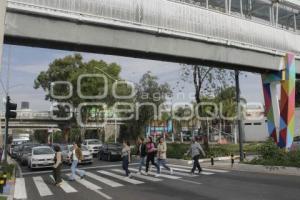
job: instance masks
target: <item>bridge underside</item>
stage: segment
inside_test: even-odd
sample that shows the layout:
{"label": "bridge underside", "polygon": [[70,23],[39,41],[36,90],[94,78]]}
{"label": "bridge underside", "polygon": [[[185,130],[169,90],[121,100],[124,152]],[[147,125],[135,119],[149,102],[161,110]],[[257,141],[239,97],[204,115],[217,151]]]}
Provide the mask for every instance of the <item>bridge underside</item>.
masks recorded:
{"label": "bridge underside", "polygon": [[[278,56],[251,50],[243,49],[228,45],[221,45],[214,43],[190,39],[182,37],[168,35],[160,33],[159,31],[155,34],[144,31],[134,31],[130,29],[116,29],[110,26],[101,26],[90,23],[81,23],[77,21],[64,20],[56,18],[51,18],[43,16],[37,16],[30,14],[14,12],[8,11],[5,20],[11,22],[6,24],[4,42],[7,44],[21,45],[37,47],[76,51],[99,53],[150,59],[191,64],[198,64],[247,71],[263,73],[267,71],[272,71],[279,66],[282,61],[282,56]],[[296,66],[300,66],[300,61],[296,61]],[[297,68],[297,73],[300,73],[300,68]]]}

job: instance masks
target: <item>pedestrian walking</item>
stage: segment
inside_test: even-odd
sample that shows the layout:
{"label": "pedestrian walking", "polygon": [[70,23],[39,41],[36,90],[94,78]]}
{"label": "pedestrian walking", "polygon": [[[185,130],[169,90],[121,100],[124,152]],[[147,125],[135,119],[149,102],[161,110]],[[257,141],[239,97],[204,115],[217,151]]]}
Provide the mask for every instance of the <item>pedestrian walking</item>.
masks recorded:
{"label": "pedestrian walking", "polygon": [[157,149],[156,149],[152,139],[152,137],[148,137],[147,140],[146,149],[147,153],[146,166],[146,175],[148,175],[149,165],[151,161],[151,164],[155,166],[157,169],[158,171],[158,166],[155,162],[154,160],[155,158],[155,154]]}
{"label": "pedestrian walking", "polygon": [[83,179],[85,176],[85,172],[82,170],[77,169],[78,164],[81,163],[81,162],[83,158],[82,152],[80,146],[81,148],[81,144],[79,142],[78,144],[74,143],[72,153],[70,157],[72,159],[71,172],[72,173],[70,179],[68,180],[72,181],[75,180],[76,173],[78,173],[79,174],[81,179]]}
{"label": "pedestrian walking", "polygon": [[55,183],[56,186],[60,186],[62,183],[61,175],[62,159],[61,150],[60,146],[56,145],[54,147],[55,155],[54,159],[53,174],[54,179]]}
{"label": "pedestrian walking", "polygon": [[137,154],[139,158],[139,172],[138,170],[137,174],[141,174],[142,167],[145,166],[145,159],[147,154],[146,149],[146,145],[144,143],[144,138],[139,138],[138,141],[138,150]]}
{"label": "pedestrian walking", "polygon": [[129,164],[131,160],[130,157],[131,159],[131,154],[130,143],[125,141],[123,142],[122,155],[122,166],[126,174],[126,177],[130,178],[131,177],[131,173],[128,168],[129,168]]}
{"label": "pedestrian walking", "polygon": [[166,169],[170,171],[170,174],[173,174],[173,169],[169,167],[166,163],[167,155],[166,156],[167,152],[167,147],[166,142],[165,142],[163,137],[162,136],[159,140],[159,142],[157,148],[157,160],[158,168],[156,176],[158,177],[160,175],[161,169],[160,167],[162,166]]}
{"label": "pedestrian walking", "polygon": [[190,148],[186,154],[187,155],[191,154],[191,155],[193,159],[193,167],[191,171],[191,173],[194,173],[196,169],[197,168],[199,172],[199,174],[201,173],[202,169],[199,162],[200,155],[200,151],[204,157],[206,155],[203,149],[199,143],[197,142],[195,138],[194,139],[193,137],[191,146]]}

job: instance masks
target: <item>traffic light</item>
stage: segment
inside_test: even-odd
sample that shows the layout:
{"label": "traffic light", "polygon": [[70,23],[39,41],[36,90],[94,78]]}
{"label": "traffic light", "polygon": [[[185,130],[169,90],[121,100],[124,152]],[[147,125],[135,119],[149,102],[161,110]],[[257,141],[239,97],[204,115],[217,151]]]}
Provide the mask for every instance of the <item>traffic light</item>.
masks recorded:
{"label": "traffic light", "polygon": [[13,103],[10,102],[10,98],[11,97],[7,96],[6,109],[6,117],[7,119],[12,118],[16,118],[17,115],[16,110],[17,108],[17,104]]}

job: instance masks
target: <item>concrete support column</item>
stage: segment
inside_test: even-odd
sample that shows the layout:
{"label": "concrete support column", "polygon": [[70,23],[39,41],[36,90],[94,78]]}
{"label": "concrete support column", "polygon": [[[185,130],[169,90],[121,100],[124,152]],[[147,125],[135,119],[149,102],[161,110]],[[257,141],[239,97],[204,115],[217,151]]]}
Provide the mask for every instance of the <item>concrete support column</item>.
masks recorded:
{"label": "concrete support column", "polygon": [[[263,90],[265,102],[265,111],[267,115],[268,123],[268,130],[270,137],[272,137],[279,147],[284,148],[290,148],[293,141],[294,134],[295,130],[295,88],[296,78],[295,59],[295,55],[291,53],[287,53],[284,59],[284,65],[282,71],[268,73],[262,75]],[[281,97],[278,101],[277,89],[276,85],[280,84],[280,91]]]}

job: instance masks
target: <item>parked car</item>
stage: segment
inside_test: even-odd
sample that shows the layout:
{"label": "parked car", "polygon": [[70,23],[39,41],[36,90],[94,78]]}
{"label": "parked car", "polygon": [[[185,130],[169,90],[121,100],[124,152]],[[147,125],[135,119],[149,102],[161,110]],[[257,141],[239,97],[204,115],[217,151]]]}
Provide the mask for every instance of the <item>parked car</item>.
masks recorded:
{"label": "parked car", "polygon": [[98,154],[99,161],[100,160],[114,161],[121,160],[122,149],[122,145],[120,144],[103,144],[102,148],[101,146],[99,153]]}
{"label": "parked car", "polygon": [[[70,165],[71,163],[71,157],[73,149],[73,145],[67,145],[62,147],[62,158],[63,162]],[[87,164],[85,163],[92,164],[93,162],[93,156],[86,146],[82,145],[81,148],[83,156],[83,161],[82,159],[81,164]]]}
{"label": "parked car", "polygon": [[31,153],[29,154],[27,162],[28,162],[28,167],[32,169],[39,168],[48,168],[53,166],[54,165],[54,161],[55,153],[51,147],[47,146],[37,146],[39,147],[34,147],[31,149]]}
{"label": "parked car", "polygon": [[39,145],[40,144],[25,143],[27,144],[22,144],[19,149],[17,153],[17,157],[16,157],[19,162],[20,160],[21,165],[26,165],[27,163],[27,158],[28,154],[32,153],[31,152],[31,149],[34,147]]}
{"label": "parked car", "polygon": [[22,145],[15,145],[13,149],[12,148],[11,157],[15,159],[16,157],[17,159],[17,155],[20,150],[21,146]]}
{"label": "parked car", "polygon": [[83,145],[87,146],[88,150],[94,155],[97,155],[102,145],[102,142],[100,140],[96,139],[86,139],[85,141],[84,139]]}
{"label": "parked car", "polygon": [[292,151],[296,151],[296,150],[300,151],[300,136],[298,136],[294,137],[294,138],[291,148]]}
{"label": "parked car", "polygon": [[29,142],[29,138],[27,139],[23,138],[25,139],[13,139],[12,143],[9,145],[8,152],[11,156],[13,151],[13,150],[16,146],[20,146],[21,145]]}

